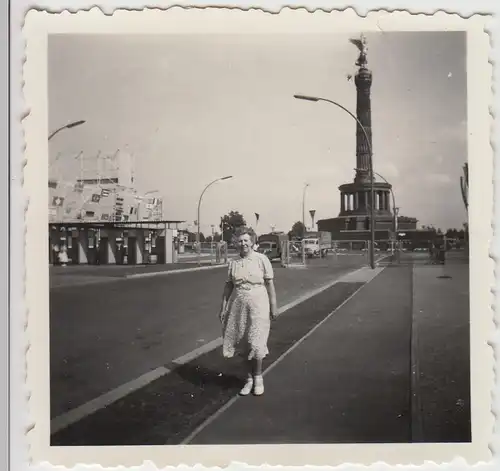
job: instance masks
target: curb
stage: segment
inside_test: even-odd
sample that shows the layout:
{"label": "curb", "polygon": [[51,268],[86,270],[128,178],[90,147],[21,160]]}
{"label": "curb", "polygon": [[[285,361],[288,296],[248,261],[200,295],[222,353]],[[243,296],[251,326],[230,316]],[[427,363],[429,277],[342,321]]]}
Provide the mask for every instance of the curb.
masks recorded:
{"label": "curb", "polygon": [[422,443],[424,440],[423,414],[420,390],[420,366],[418,352],[418,346],[419,340],[417,316],[415,305],[415,267],[411,266],[411,329],[410,352],[410,366],[411,370],[410,387],[411,440],[412,443]]}

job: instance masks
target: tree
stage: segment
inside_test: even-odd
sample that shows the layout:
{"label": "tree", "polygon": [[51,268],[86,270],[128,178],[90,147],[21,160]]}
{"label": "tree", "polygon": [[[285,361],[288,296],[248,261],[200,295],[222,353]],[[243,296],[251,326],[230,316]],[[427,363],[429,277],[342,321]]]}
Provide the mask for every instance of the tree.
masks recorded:
{"label": "tree", "polygon": [[303,238],[305,234],[306,230],[305,225],[300,221],[298,221],[293,224],[291,231],[290,230],[289,235],[293,238]]}
{"label": "tree", "polygon": [[188,242],[191,243],[195,242],[196,240],[196,233],[190,232],[187,233],[188,238]]}
{"label": "tree", "polygon": [[220,228],[223,235],[223,240],[229,243],[232,241],[235,234],[238,229],[245,226],[246,222],[242,214],[237,211],[232,211],[225,215],[221,219]]}

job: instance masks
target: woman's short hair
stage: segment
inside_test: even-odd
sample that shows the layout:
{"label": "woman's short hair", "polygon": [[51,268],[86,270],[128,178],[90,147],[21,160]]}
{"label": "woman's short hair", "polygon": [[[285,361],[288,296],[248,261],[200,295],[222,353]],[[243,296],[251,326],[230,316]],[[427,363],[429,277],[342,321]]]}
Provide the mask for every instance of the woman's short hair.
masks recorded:
{"label": "woman's short hair", "polygon": [[257,242],[256,241],[256,235],[254,231],[250,228],[244,227],[245,226],[238,228],[235,232],[235,238],[238,239],[242,236],[244,235],[248,235],[253,243]]}

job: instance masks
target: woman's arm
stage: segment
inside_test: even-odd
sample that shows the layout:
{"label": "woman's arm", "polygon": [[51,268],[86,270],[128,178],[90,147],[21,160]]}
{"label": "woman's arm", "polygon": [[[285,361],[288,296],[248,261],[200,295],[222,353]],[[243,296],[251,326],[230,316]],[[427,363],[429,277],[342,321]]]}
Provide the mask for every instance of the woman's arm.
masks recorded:
{"label": "woman's arm", "polygon": [[268,294],[270,306],[270,313],[271,319],[275,319],[276,318],[278,314],[277,309],[277,305],[275,288],[274,283],[272,279],[267,279],[269,280],[265,280],[265,284]]}
{"label": "woman's arm", "polygon": [[224,313],[226,309],[227,303],[232,293],[233,289],[233,282],[228,280],[225,284],[223,293],[222,298],[221,306],[219,315],[221,320]]}

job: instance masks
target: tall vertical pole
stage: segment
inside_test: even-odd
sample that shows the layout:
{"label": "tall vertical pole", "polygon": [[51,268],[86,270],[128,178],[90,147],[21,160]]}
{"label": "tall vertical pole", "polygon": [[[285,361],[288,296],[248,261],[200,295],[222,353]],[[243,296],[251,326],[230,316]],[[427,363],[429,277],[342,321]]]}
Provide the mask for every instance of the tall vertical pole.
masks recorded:
{"label": "tall vertical pole", "polygon": [[[370,176],[371,205],[370,210],[370,234],[371,242],[370,253],[370,266],[372,269],[375,268],[375,226],[376,222],[375,217],[374,191],[374,177],[373,160],[373,156],[371,150],[371,145],[369,146]],[[368,136],[366,136],[366,137],[368,141]],[[367,141],[368,145],[370,143]]]}
{"label": "tall vertical pole", "polygon": [[309,185],[307,182],[304,186],[303,192],[302,209],[302,220],[304,231],[303,237],[304,236],[305,236],[306,229],[305,222],[305,199],[306,191]]}
{"label": "tall vertical pole", "polygon": [[201,194],[198,202],[197,215],[197,232],[196,236],[197,250],[198,265],[201,266],[201,243],[200,238],[201,240],[200,233],[200,211],[202,199],[204,194],[208,189],[211,186],[215,183],[224,180],[231,179],[233,176],[226,176],[224,177],[215,179],[207,185],[204,189]]}
{"label": "tall vertical pole", "polygon": [[196,243],[197,251],[198,265],[201,266],[201,252],[200,231],[200,210],[202,197],[204,192],[203,192],[199,199],[197,213],[197,226]]}

